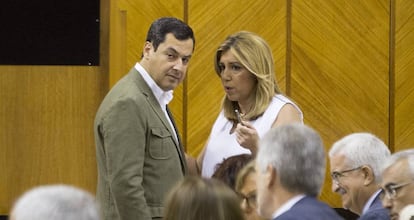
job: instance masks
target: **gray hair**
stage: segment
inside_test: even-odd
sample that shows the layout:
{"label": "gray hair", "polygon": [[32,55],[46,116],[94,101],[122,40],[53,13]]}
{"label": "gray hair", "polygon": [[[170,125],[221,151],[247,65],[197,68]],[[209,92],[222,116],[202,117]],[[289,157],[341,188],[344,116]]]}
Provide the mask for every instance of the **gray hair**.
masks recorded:
{"label": "gray hair", "polygon": [[374,135],[369,133],[354,133],[344,137],[333,144],[333,145],[329,152],[329,158],[336,156],[340,154],[345,156],[347,164],[353,168],[356,167],[366,165],[370,166],[373,171],[376,183],[379,183],[381,180],[381,167],[387,158],[391,155],[390,151],[385,143],[380,139]]}
{"label": "gray hair", "polygon": [[391,155],[384,163],[382,167],[381,172],[393,165],[397,162],[403,159],[407,159],[407,161],[409,166],[409,170],[412,178],[414,178],[414,149],[409,149],[405,150],[399,151]]}
{"label": "gray hair", "polygon": [[65,185],[48,185],[44,186],[36,187],[23,194],[17,201],[14,206],[11,213],[11,219],[16,220],[53,220],[57,219],[62,220],[99,220],[98,208],[94,198],[90,193],[74,187]]}
{"label": "gray hair", "polygon": [[409,204],[407,205],[402,209],[401,210],[399,213],[399,219],[402,220],[410,220],[414,219],[414,204]]}
{"label": "gray hair", "polygon": [[293,124],[283,125],[272,129],[261,139],[257,156],[258,172],[264,172],[269,164],[277,171],[282,186],[290,192],[303,193],[310,196],[317,196],[320,192],[324,180],[326,164],[324,148],[322,141],[318,133],[311,128],[302,124],[297,123]]}

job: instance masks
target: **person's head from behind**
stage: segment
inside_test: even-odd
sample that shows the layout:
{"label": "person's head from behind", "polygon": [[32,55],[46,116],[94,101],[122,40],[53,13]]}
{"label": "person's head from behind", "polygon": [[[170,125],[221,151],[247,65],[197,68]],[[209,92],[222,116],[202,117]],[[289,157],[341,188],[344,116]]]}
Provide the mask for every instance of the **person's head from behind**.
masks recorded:
{"label": "person's head from behind", "polygon": [[212,177],[220,180],[227,184],[230,188],[234,190],[235,188],[236,178],[239,171],[248,163],[253,159],[253,156],[249,154],[242,154],[238,155],[235,155],[227,158],[222,161],[222,163],[218,164],[217,163],[216,169]]}
{"label": "person's head from behind", "polygon": [[406,206],[410,204],[414,204],[414,149],[410,149],[397,152],[391,155],[385,162],[382,168],[382,172],[381,187],[382,189],[381,194],[382,202],[383,206],[389,210],[391,219],[395,220],[399,218],[399,212]]}
{"label": "person's head from behind", "polygon": [[257,197],[258,207],[260,215],[270,219],[273,212],[279,208],[283,203],[283,201],[300,194],[315,197],[319,195],[324,179],[326,162],[324,149],[321,138],[317,132],[308,126],[301,124],[288,124],[272,128],[261,140],[259,144],[259,150],[256,159],[257,187]]}
{"label": "person's head from behind", "polygon": [[243,220],[243,216],[238,200],[237,196],[234,191],[221,181],[213,178],[209,179],[193,176],[187,176],[172,189],[167,197],[164,212],[164,220],[195,220],[193,219],[202,220]]}
{"label": "person's head from behind", "polygon": [[259,216],[257,209],[257,203],[256,199],[257,195],[256,174],[255,167],[255,160],[251,161],[245,166],[240,170],[237,176],[235,189],[237,193],[240,198],[240,204],[246,220],[259,220],[264,219]]}
{"label": "person's head from behind", "polygon": [[355,213],[361,214],[365,205],[369,199],[379,188],[379,184],[381,181],[381,167],[385,161],[390,156],[390,152],[388,148],[382,140],[370,133],[353,133],[342,138],[333,144],[333,145],[329,152],[330,166],[332,181],[332,191],[341,195],[343,207],[350,210]]}
{"label": "person's head from behind", "polygon": [[244,112],[246,119],[256,118],[264,112],[272,98],[277,93],[281,93],[276,83],[275,75],[274,62],[271,49],[265,40],[259,36],[251,32],[241,31],[227,37],[223,43],[219,47],[216,51],[214,62],[216,73],[220,76],[226,95],[223,101],[223,105],[225,116],[230,119],[236,121],[237,118],[234,112],[234,108],[239,108],[236,103],[250,103],[252,107],[249,112]]}
{"label": "person's head from behind", "polygon": [[194,50],[195,40],[192,29],[185,23],[177,18],[169,17],[164,17],[158,19],[152,23],[148,31],[143,51],[142,58],[140,63],[151,76],[158,86],[166,92],[175,88],[184,80],[190,59]]}
{"label": "person's head from behind", "polygon": [[66,185],[49,185],[43,186],[36,187],[23,194],[14,205],[11,212],[11,220],[57,220],[55,219],[64,220],[96,220],[100,219],[97,204],[95,203],[95,199],[90,193],[78,188]]}

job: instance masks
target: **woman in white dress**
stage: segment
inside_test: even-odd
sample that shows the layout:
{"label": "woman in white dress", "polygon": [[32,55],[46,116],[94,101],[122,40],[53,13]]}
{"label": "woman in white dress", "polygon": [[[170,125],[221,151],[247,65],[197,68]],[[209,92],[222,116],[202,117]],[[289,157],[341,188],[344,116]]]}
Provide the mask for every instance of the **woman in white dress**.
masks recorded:
{"label": "woman in white dress", "polygon": [[255,155],[257,148],[259,139],[272,127],[287,123],[303,123],[303,114],[298,106],[281,92],[276,82],[274,66],[274,62],[271,49],[264,39],[254,33],[245,31],[241,31],[229,36],[216,51],[215,60],[215,69],[221,80],[225,94],[222,104],[222,109],[215,122],[212,129],[207,143],[202,152],[198,157],[195,164],[199,172],[205,177],[211,177],[217,164],[222,162],[226,158],[234,155],[247,153]]}

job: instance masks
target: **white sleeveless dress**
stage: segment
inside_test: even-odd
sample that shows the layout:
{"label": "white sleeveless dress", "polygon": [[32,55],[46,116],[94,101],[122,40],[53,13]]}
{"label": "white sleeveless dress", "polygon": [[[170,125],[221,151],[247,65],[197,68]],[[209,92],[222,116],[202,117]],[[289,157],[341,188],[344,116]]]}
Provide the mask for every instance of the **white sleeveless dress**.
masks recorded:
{"label": "white sleeveless dress", "polygon": [[[231,156],[241,154],[251,154],[250,150],[246,149],[239,145],[236,139],[235,132],[231,134],[229,133],[233,126],[233,122],[224,117],[223,111],[221,111],[213,126],[206,146],[204,158],[203,157],[202,174],[203,177],[211,177],[215,171],[216,165],[220,163],[225,159]],[[299,107],[286,97],[280,94],[274,96],[269,106],[262,116],[253,121],[249,121],[257,131],[260,138],[268,131],[269,131],[280,111],[283,106],[288,103],[294,105],[300,113],[301,120],[303,124],[303,115]]]}

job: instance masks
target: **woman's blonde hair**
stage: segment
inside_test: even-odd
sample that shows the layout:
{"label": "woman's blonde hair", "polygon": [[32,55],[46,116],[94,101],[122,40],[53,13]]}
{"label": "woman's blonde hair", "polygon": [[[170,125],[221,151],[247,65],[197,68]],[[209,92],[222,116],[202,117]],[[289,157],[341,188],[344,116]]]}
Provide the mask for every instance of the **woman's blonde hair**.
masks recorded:
{"label": "woman's blonde hair", "polygon": [[255,160],[252,160],[241,169],[238,174],[236,180],[235,186],[235,190],[236,192],[240,192],[242,187],[246,184],[245,183],[247,176],[251,174],[256,172],[255,167]]}
{"label": "woman's blonde hair", "polygon": [[172,189],[167,197],[164,211],[164,220],[243,220],[244,218],[240,205],[239,200],[235,192],[222,182],[216,179],[208,179],[196,176],[187,176]]}
{"label": "woman's blonde hair", "polygon": [[[214,63],[216,73],[221,76],[220,59],[223,53],[230,51],[235,57],[250,73],[254,75],[257,81],[254,101],[252,109],[245,115],[245,119],[254,119],[262,115],[268,106],[275,94],[280,94],[281,92],[276,82],[274,66],[274,61],[270,47],[264,39],[254,33],[246,31],[241,31],[229,36],[228,36],[216,51]],[[237,117],[234,110],[239,108],[236,102],[231,101],[225,96],[222,103],[222,109],[223,107],[225,117],[233,121],[237,121]]]}

